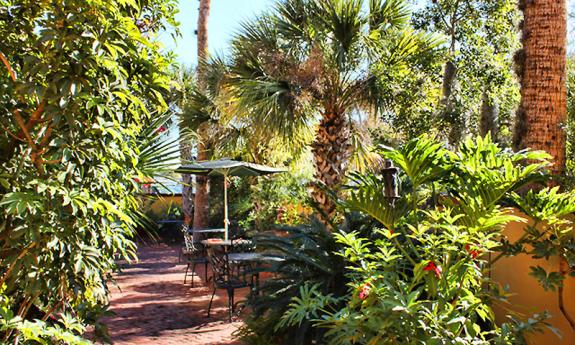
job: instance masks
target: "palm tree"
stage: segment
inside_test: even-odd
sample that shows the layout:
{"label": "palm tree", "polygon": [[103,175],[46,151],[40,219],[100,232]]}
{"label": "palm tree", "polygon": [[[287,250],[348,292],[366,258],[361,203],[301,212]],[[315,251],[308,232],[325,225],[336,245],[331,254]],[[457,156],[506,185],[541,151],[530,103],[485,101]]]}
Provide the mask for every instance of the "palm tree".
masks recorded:
{"label": "palm tree", "polygon": [[[198,48],[198,62],[197,79],[199,88],[203,90],[205,83],[204,78],[203,62],[208,58],[208,21],[210,6],[210,0],[200,0],[197,35]],[[209,226],[209,191],[208,178],[203,176],[196,176],[196,190],[194,204],[194,211],[193,228],[205,228]],[[197,160],[205,160],[209,159],[209,146],[206,145],[206,141],[209,134],[209,129],[204,126],[199,126],[198,131]]]}
{"label": "palm tree", "polygon": [[200,128],[208,128],[210,135],[203,139],[203,144],[211,149],[211,158],[233,157],[262,164],[281,164],[286,160],[293,160],[298,159],[303,150],[305,143],[310,141],[305,133],[298,133],[298,139],[288,143],[279,139],[264,141],[268,138],[254,136],[249,130],[258,126],[250,116],[234,116],[238,110],[225,84],[226,79],[229,73],[229,66],[221,56],[212,56],[206,61],[202,62],[201,70],[203,71],[203,84],[201,88],[197,74],[193,74],[188,78],[181,78],[180,91],[186,93],[180,96],[180,127],[192,133],[197,133]]}
{"label": "palm tree", "polygon": [[[187,126],[183,125],[181,114],[182,110],[188,107],[189,99],[191,88],[194,83],[194,73],[192,69],[182,66],[177,68],[173,72],[173,79],[177,85],[168,98],[173,107],[177,108],[177,113],[180,114],[179,124],[179,134],[180,158],[182,162],[188,161],[192,159],[192,149],[194,140],[190,137],[195,137]],[[184,218],[184,223],[189,226],[193,220],[194,206],[194,195],[192,185],[192,178],[190,174],[182,174],[183,187],[182,192],[182,207]]]}
{"label": "palm tree", "polygon": [[566,46],[567,28],[566,24],[567,14],[565,0],[542,0],[538,1],[522,1],[524,14],[523,35],[523,49],[517,56],[521,86],[521,102],[517,117],[514,138],[514,145],[516,149],[528,147],[544,150],[555,157],[555,163],[552,169],[554,173],[559,174],[564,171],[565,163],[565,129],[567,109],[566,70]]}
{"label": "palm tree", "polygon": [[[551,169],[555,175],[564,174],[566,162],[567,91],[567,8],[565,0],[541,0],[539,1],[521,1],[521,8],[524,14],[523,35],[522,39],[523,49],[517,55],[519,73],[521,84],[521,103],[518,111],[514,136],[514,145],[516,149],[528,147],[546,151],[554,157],[554,163]],[[575,330],[575,319],[566,309],[564,304],[563,283],[557,288],[559,309],[573,330]],[[564,254],[560,259],[559,271],[563,278],[567,280],[568,274],[572,271]]]}
{"label": "palm tree", "polygon": [[337,193],[344,180],[351,153],[350,126],[352,119],[360,113],[374,113],[384,111],[393,100],[391,95],[382,91],[390,82],[391,71],[402,70],[408,74],[410,64],[417,64],[420,58],[436,46],[438,42],[434,37],[413,31],[409,26],[410,13],[406,2],[402,0],[370,0],[368,13],[363,13],[363,0],[287,0],[277,4],[273,12],[246,23],[234,40],[231,70],[226,84],[238,107],[237,117],[249,116],[256,125],[252,130],[259,137],[282,135],[286,139],[307,129],[316,128],[312,148],[317,183],[313,187],[312,196],[328,221],[335,217],[335,203],[327,196],[326,188]]}

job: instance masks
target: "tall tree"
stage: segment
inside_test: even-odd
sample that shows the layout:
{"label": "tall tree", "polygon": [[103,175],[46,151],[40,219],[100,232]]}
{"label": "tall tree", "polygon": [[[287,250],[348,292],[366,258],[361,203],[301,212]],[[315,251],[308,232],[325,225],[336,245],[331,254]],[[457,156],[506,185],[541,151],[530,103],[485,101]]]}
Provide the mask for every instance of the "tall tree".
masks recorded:
{"label": "tall tree", "polygon": [[[185,67],[175,69],[173,79],[179,84],[176,91],[171,94],[176,97],[172,101],[180,110],[180,114],[187,105],[191,86],[194,82],[194,71]],[[194,213],[194,199],[192,174],[182,174],[183,187],[182,192],[182,208],[184,216],[184,223],[188,226],[192,225]],[[180,115],[179,128],[180,158],[182,164],[192,160],[193,145],[193,141],[189,134],[189,129],[182,120]]]}
{"label": "tall tree", "polygon": [[350,127],[354,113],[358,110],[366,112],[383,111],[393,102],[393,94],[384,92],[395,72],[409,73],[409,66],[418,64],[420,58],[435,47],[435,38],[413,31],[409,25],[410,12],[407,3],[400,0],[369,0],[369,13],[363,12],[361,0],[289,0],[278,3],[274,12],[247,23],[233,42],[233,60],[228,85],[241,110],[240,115],[254,117],[259,125],[252,130],[259,135],[281,135],[288,138],[303,128],[312,128],[316,131],[312,149],[317,183],[313,185],[312,196],[327,220],[334,219],[335,204],[325,191],[325,187],[337,194],[344,180],[351,154]]}
{"label": "tall tree", "polygon": [[446,44],[449,52],[444,66],[442,95],[439,118],[446,129],[447,138],[452,145],[456,145],[466,133],[479,133],[484,134],[490,130],[494,136],[498,132],[499,122],[504,123],[511,118],[519,100],[519,88],[513,74],[513,53],[520,47],[516,27],[518,22],[519,14],[514,0],[427,0],[424,7],[416,13],[414,21],[416,27],[442,33],[448,38]]}
{"label": "tall tree", "polygon": [[[197,84],[200,90],[205,90],[205,73],[204,69],[205,63],[209,54],[208,49],[208,20],[210,8],[210,0],[200,0],[200,4],[198,21],[197,34],[198,51]],[[196,188],[194,205],[194,215],[193,224],[194,228],[205,228],[209,226],[209,181],[207,177],[201,176],[196,176]],[[198,129],[197,160],[205,160],[209,159],[210,154],[207,142],[209,133],[209,129],[206,125],[202,125]]]}

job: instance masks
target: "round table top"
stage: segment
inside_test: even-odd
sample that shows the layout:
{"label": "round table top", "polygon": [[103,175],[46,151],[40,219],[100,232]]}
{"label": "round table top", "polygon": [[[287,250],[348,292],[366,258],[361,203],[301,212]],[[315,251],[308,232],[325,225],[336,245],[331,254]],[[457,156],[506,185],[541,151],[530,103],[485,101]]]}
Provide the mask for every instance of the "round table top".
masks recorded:
{"label": "round table top", "polygon": [[248,252],[244,252],[246,253],[232,253],[228,254],[228,257],[230,261],[236,261],[234,262],[243,261],[284,261],[284,259],[280,257],[277,257],[264,255],[260,253]]}
{"label": "round table top", "polygon": [[232,245],[232,241],[228,240],[214,239],[208,239],[206,240],[202,240],[201,243],[207,246],[230,246]]}
{"label": "round table top", "polygon": [[225,229],[223,228],[207,228],[205,229],[189,229],[186,231],[190,234],[197,233],[221,233],[225,232]]}
{"label": "round table top", "polygon": [[210,239],[202,240],[201,243],[207,246],[228,246],[239,245],[250,244],[253,242],[250,240],[245,240],[241,239],[230,241],[232,240],[225,240],[219,239],[215,238],[217,239]]}

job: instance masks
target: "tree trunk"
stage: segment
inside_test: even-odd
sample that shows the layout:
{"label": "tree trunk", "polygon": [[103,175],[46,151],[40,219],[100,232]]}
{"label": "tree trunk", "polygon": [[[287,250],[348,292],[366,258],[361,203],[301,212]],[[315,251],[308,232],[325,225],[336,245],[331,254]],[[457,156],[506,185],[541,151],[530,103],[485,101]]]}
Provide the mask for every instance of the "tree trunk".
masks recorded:
{"label": "tree trunk", "polygon": [[[341,185],[344,179],[350,155],[349,130],[345,116],[336,112],[327,112],[322,115],[322,119],[317,130],[315,141],[312,146],[315,166],[315,172],[314,177],[329,190],[338,195]],[[336,205],[333,199],[322,189],[320,185],[316,184],[313,189],[312,196],[326,219],[323,221],[333,221],[336,214]]]}
{"label": "tree trunk", "polygon": [[514,138],[514,149],[521,149],[529,147],[533,149],[545,150],[555,158],[555,162],[552,168],[552,173],[559,174],[564,171],[565,163],[565,146],[566,134],[564,128],[566,124],[567,105],[566,76],[566,5],[565,0],[540,0],[534,1],[522,0],[521,6],[524,13],[523,38],[523,49],[519,63],[524,63],[520,66],[521,96],[521,102],[517,117]]}
{"label": "tree trunk", "polygon": [[[566,140],[567,102],[566,44],[567,30],[567,12],[565,0],[520,0],[520,6],[524,14],[523,35],[522,39],[523,49],[516,57],[518,57],[521,86],[521,103],[518,111],[514,136],[514,143],[515,149],[529,148],[548,151],[555,159],[551,172],[557,175],[564,173],[566,162]],[[558,288],[558,299],[559,309],[573,330],[575,330],[575,320],[565,307],[563,295],[563,285]],[[563,279],[568,279],[572,270],[563,254],[559,256],[560,264],[559,271]],[[550,185],[557,185],[559,181],[555,180]]]}
{"label": "tree trunk", "polygon": [[444,68],[444,74],[442,84],[442,89],[443,103],[447,103],[452,93],[453,86],[457,72],[457,68],[452,61],[447,61]]}
{"label": "tree trunk", "polygon": [[486,87],[483,92],[482,97],[482,102],[480,119],[479,128],[481,136],[486,136],[489,132],[494,143],[498,141],[499,128],[498,127],[498,111],[497,106],[494,101],[490,99],[489,94]]}
{"label": "tree trunk", "polygon": [[[197,84],[200,90],[205,90],[205,78],[204,63],[208,56],[208,21],[210,6],[210,0],[200,0],[200,7],[199,12],[197,33],[198,51]],[[196,186],[193,228],[205,228],[209,227],[209,181],[207,177],[201,176],[196,176]],[[205,160],[209,159],[209,148],[207,144],[209,133],[207,126],[199,126],[198,131],[197,160]]]}
{"label": "tree trunk", "polygon": [[[188,226],[192,224],[194,209],[194,197],[192,183],[192,178],[190,174],[183,174],[182,177],[183,184],[182,195],[182,209],[184,217],[184,224]],[[180,140],[180,151],[181,161],[183,165],[192,159],[192,153],[191,146],[187,143]]]}
{"label": "tree trunk", "polygon": [[465,122],[461,115],[456,112],[451,98],[452,95],[457,73],[457,66],[450,60],[445,63],[442,87],[442,98],[441,103],[443,107],[442,112],[442,120],[449,126],[449,130],[447,138],[450,145],[455,146],[458,144],[461,139],[464,130]]}

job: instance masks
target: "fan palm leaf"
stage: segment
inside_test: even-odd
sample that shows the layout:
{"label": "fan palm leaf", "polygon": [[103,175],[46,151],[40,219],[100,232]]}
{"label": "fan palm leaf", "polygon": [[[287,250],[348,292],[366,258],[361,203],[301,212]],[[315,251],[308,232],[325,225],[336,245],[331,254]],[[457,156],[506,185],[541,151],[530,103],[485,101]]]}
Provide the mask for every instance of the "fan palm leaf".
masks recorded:
{"label": "fan palm leaf", "polygon": [[241,117],[251,117],[256,124],[254,132],[260,135],[291,137],[298,131],[315,129],[316,136],[312,148],[318,184],[313,193],[314,199],[328,217],[334,217],[334,204],[318,186],[323,185],[337,192],[340,188],[352,154],[353,141],[352,132],[353,112],[357,110],[381,111],[394,98],[376,91],[381,78],[386,78],[385,69],[408,68],[420,55],[436,48],[431,37],[410,29],[408,23],[409,13],[407,4],[404,0],[369,1],[369,12],[364,11],[364,0],[287,0],[279,3],[272,12],[244,24],[233,41],[233,51],[229,77],[226,82],[230,95],[237,104],[236,122],[245,122]]}

